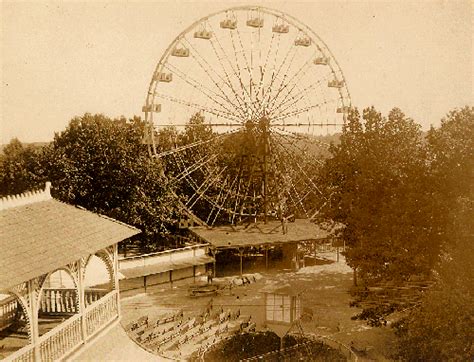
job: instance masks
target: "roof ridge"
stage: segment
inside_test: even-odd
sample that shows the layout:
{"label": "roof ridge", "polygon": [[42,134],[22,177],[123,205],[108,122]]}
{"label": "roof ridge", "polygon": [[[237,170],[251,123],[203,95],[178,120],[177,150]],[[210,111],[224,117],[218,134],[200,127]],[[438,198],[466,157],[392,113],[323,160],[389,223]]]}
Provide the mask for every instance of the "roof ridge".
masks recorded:
{"label": "roof ridge", "polygon": [[52,199],[51,192],[50,194],[51,186],[51,182],[45,182],[45,190],[36,190],[28,191],[18,194],[12,195],[8,195],[0,199],[0,211],[16,207],[34,203],[42,201],[46,201]]}

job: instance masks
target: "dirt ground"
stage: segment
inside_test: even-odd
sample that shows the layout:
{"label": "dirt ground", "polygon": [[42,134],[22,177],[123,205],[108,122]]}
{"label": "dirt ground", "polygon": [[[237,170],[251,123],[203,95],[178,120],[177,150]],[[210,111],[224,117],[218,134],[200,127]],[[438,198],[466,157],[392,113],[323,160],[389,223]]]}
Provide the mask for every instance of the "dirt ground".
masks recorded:
{"label": "dirt ground", "polygon": [[[394,348],[394,336],[392,330],[388,327],[376,328],[369,327],[364,321],[352,321],[350,317],[357,313],[357,309],[349,307],[350,296],[348,291],[352,283],[352,273],[342,257],[338,263],[334,254],[329,253],[325,256],[327,264],[311,266],[301,269],[297,272],[287,271],[270,271],[260,273],[262,278],[255,283],[238,286],[234,286],[231,290],[227,289],[215,296],[209,297],[189,297],[187,290],[189,284],[184,284],[171,286],[157,286],[147,289],[147,293],[141,293],[123,298],[121,303],[123,317],[121,322],[124,326],[144,315],[148,315],[152,319],[164,314],[181,309],[188,315],[197,315],[201,313],[212,298],[214,306],[220,307],[224,310],[230,309],[234,311],[240,309],[241,315],[249,315],[257,325],[257,330],[266,329],[264,295],[262,291],[274,286],[280,287],[287,286],[294,290],[303,291],[301,295],[301,305],[303,310],[312,311],[313,316],[311,321],[306,321],[302,323],[304,333],[327,336],[348,346],[352,343],[359,350],[367,351],[358,355],[364,359],[383,361],[389,360]],[[215,278],[214,282],[223,284],[223,278]]]}

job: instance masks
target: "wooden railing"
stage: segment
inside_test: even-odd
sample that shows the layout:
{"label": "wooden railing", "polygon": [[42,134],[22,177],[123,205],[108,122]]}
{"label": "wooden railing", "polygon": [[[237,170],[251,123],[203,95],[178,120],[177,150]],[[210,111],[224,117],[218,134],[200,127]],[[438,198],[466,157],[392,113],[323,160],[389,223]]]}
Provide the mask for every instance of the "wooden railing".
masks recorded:
{"label": "wooden railing", "polygon": [[[38,359],[42,361],[50,361],[60,359],[67,355],[80,345],[84,343],[82,327],[84,322],[86,340],[88,340],[111,322],[118,317],[118,292],[113,290],[91,304],[85,308],[83,315],[77,313],[40,337],[37,345],[39,354]],[[32,343],[6,357],[6,361],[35,361],[35,347]],[[94,298],[102,294],[97,291],[95,291]]]}
{"label": "wooden railing", "polygon": [[[45,288],[41,299],[40,308],[40,315],[72,315],[78,313],[77,304],[77,292],[75,289],[55,288]],[[108,290],[98,289],[89,289],[85,291],[85,304],[90,305],[98,300],[102,297],[107,294]]]}
{"label": "wooden railing", "polygon": [[16,297],[11,296],[0,301],[0,331],[6,328],[11,325],[14,321],[17,313],[18,303]]}
{"label": "wooden railing", "polygon": [[49,361],[58,359],[74,349],[83,342],[81,328],[81,315],[75,315],[57,327],[40,337],[39,346],[39,351],[42,361]]}
{"label": "wooden railing", "polygon": [[109,291],[105,289],[88,289],[86,290],[85,291],[85,305],[88,306],[97,301],[101,298],[105,296]]}
{"label": "wooden railing", "polygon": [[101,329],[101,327],[107,324],[111,321],[118,316],[118,292],[114,290],[110,292],[102,298],[93,304],[87,307],[84,313],[85,315],[86,333],[88,339]]}
{"label": "wooden railing", "polygon": [[78,313],[76,299],[77,301],[77,291],[74,289],[70,289],[47,288],[43,289],[43,294],[41,298],[40,309],[40,314],[58,315],[59,314],[73,314]]}
{"label": "wooden railing", "polygon": [[5,361],[22,362],[30,362],[34,360],[34,345],[30,344],[18,350],[12,354],[7,357]]}

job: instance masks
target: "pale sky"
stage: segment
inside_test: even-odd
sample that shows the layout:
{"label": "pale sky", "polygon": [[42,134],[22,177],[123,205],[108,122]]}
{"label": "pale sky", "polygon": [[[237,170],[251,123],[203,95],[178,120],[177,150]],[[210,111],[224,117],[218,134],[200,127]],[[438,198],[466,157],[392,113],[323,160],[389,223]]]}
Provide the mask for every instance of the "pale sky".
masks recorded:
{"label": "pale sky", "polygon": [[311,28],[325,41],[342,68],[352,97],[352,103],[360,108],[372,105],[384,113],[396,106],[427,129],[430,124],[439,125],[440,120],[446,113],[454,108],[473,104],[473,10],[471,1],[389,1],[233,2],[117,2],[1,2],[1,81],[0,142],[5,143],[15,136],[24,142],[52,140],[54,132],[62,131],[72,117],[86,113],[102,113],[111,117],[140,115],[153,71],[159,59],[176,35],[193,22],[211,13],[237,5],[261,5],[277,9],[295,17]]}

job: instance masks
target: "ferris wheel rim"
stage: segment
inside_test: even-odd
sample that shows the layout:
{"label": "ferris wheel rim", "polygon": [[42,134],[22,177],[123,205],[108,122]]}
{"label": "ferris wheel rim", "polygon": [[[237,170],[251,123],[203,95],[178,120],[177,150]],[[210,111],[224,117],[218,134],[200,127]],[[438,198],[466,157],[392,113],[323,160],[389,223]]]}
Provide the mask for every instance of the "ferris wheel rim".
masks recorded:
{"label": "ferris wheel rim", "polygon": [[[341,101],[347,100],[347,106],[351,107],[352,103],[349,89],[346,78],[339,63],[330,48],[318,34],[314,30],[304,23],[300,21],[293,16],[282,11],[263,6],[243,5],[228,8],[214,12],[196,20],[182,31],[173,39],[164,52],[154,69],[153,75],[149,84],[145,104],[147,106],[153,105],[154,96],[157,82],[153,79],[170,56],[172,50],[184,36],[193,30],[200,24],[218,15],[236,11],[260,11],[280,18],[292,25],[300,31],[304,31],[307,36],[309,32],[325,49],[333,62],[329,62],[328,66],[330,67],[332,74],[339,73],[344,84],[344,88],[347,94],[346,98],[343,96],[340,89],[338,91]],[[145,121],[153,125],[153,112],[145,111]],[[317,46],[318,50],[323,51]],[[346,115],[343,115],[345,121]],[[334,64],[337,68],[335,71]]]}

